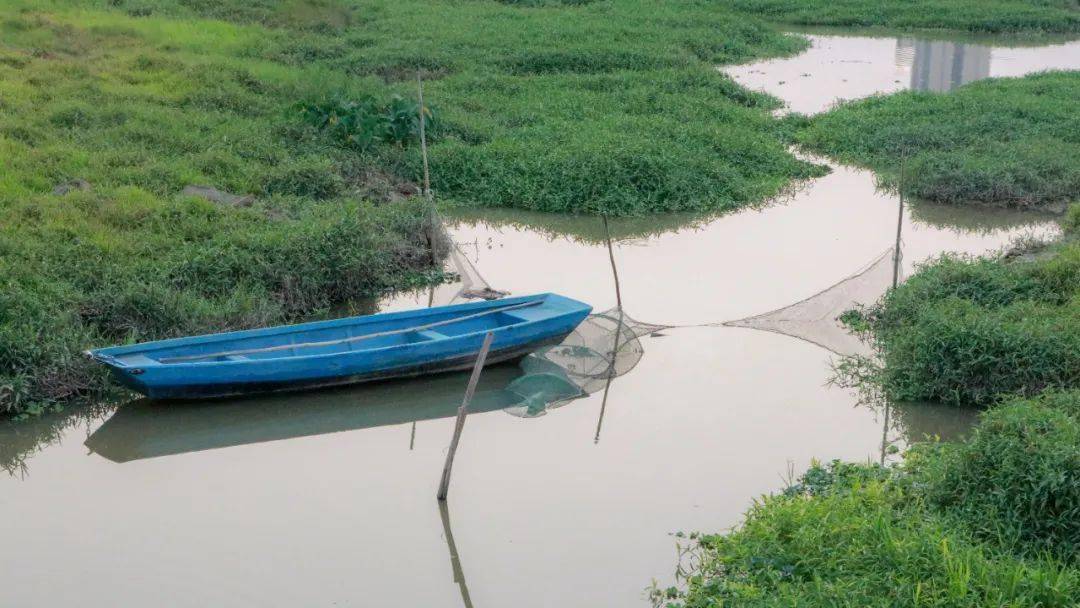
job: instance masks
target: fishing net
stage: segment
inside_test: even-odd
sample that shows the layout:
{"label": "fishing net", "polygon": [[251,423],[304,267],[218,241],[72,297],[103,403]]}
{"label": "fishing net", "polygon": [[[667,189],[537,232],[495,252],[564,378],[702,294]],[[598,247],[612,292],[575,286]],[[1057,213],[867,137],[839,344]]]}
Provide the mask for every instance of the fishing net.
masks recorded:
{"label": "fishing net", "polygon": [[591,393],[603,387],[608,379],[622,376],[634,368],[641,360],[644,350],[639,338],[666,328],[666,326],[644,323],[634,320],[617,307],[591,315],[584,321],[559,345],[541,350],[523,362],[523,367],[529,372],[528,365],[552,364],[564,370],[568,377],[586,393]]}
{"label": "fishing net", "polygon": [[889,248],[860,271],[820,292],[796,303],[770,312],[724,323],[725,326],[752,328],[786,335],[805,340],[842,356],[862,355],[867,356],[872,353],[871,347],[848,330],[837,319],[842,313],[859,305],[869,305],[877,301],[892,284],[894,269],[894,248]]}
{"label": "fishing net", "polygon": [[453,299],[482,299],[489,300],[498,299],[508,295],[508,292],[493,289],[484,279],[473,264],[462,251],[458,244],[454,243],[450,250],[447,263],[451,271],[457,275],[460,286]]}
{"label": "fishing net", "polygon": [[578,398],[607,388],[612,380],[629,372],[640,362],[644,351],[640,338],[669,327],[636,321],[617,307],[588,316],[562,343],[542,349],[524,358],[520,365],[526,374],[511,384],[511,390],[523,397],[522,405],[505,410],[514,416],[529,417],[538,416]]}

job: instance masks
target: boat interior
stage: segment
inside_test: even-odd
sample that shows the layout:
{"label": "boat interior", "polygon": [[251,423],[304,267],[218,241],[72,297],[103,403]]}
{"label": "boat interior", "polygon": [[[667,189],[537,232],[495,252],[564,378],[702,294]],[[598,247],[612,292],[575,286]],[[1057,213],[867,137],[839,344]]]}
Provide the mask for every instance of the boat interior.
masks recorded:
{"label": "boat interior", "polygon": [[536,306],[489,312],[483,310],[443,311],[427,314],[401,317],[371,316],[326,323],[301,325],[281,331],[253,330],[235,335],[178,345],[147,343],[146,348],[112,355],[116,361],[127,366],[141,366],[163,364],[239,361],[322,355],[369,350],[439,340],[526,323],[545,316]]}

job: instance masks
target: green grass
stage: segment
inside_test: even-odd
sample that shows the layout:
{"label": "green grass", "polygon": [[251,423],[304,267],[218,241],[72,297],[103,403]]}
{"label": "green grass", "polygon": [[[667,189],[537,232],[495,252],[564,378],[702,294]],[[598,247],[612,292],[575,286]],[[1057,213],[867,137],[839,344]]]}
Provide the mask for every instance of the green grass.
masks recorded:
{"label": "green grass", "polygon": [[729,4],[736,10],[777,21],[796,25],[882,27],[901,29],[938,29],[985,33],[1080,33],[1080,7],[1075,0],[731,0]]}
{"label": "green grass", "polygon": [[[879,384],[890,399],[902,401],[929,400],[964,406],[987,406],[1005,394],[1033,395],[1048,388],[1080,388],[1080,242],[1068,238],[1032,256],[968,258],[949,254],[920,267],[916,273],[861,316],[880,350],[881,368],[872,368],[869,379]],[[846,371],[858,373],[862,366],[853,363]]]}
{"label": "green grass", "polygon": [[[426,207],[416,202],[380,206],[359,200],[370,161],[326,143],[320,135],[292,120],[296,100],[320,95],[329,86],[349,92],[350,79],[320,70],[242,59],[237,49],[258,42],[261,30],[220,23],[137,18],[106,11],[44,13],[37,9],[21,11],[10,7],[0,12],[0,165],[0,413],[23,413],[79,397],[100,395],[106,384],[102,372],[78,355],[82,349],[115,343],[278,323],[320,314],[341,303],[435,279],[421,231]],[[208,184],[236,193],[253,193],[259,200],[249,208],[230,207],[179,195],[187,184]],[[53,186],[75,179],[87,180],[91,188],[56,196]]]}
{"label": "green grass", "polygon": [[[275,1],[251,4],[233,0],[211,3],[158,0],[119,0],[114,10],[98,3],[92,19],[115,24],[159,51],[222,54],[240,65],[313,74],[322,86],[294,92],[304,101],[369,94],[385,100],[395,93],[414,98],[416,72],[425,73],[427,101],[440,110],[445,135],[431,147],[432,185],[441,197],[472,205],[624,215],[671,211],[717,211],[759,203],[783,191],[793,180],[822,174],[823,169],[794,159],[780,137],[785,127],[769,115],[775,99],[746,91],[713,68],[717,64],[792,53],[805,48],[805,40],[779,33],[761,21],[731,13],[718,5],[682,0],[659,4],[636,0],[612,0],[533,7],[487,1],[451,2],[364,0],[334,4],[335,23],[281,28],[282,10]],[[414,181],[421,170],[417,150],[385,149],[370,155],[372,164]],[[216,40],[189,30],[202,16],[227,21],[213,24]],[[68,11],[62,18],[74,28],[88,20]]]}
{"label": "green grass", "polygon": [[886,184],[896,187],[902,159],[906,157],[904,189],[908,195],[945,203],[971,202],[1019,207],[1060,206],[1076,199],[1080,184],[1080,118],[1080,72],[1051,72],[1013,79],[993,79],[970,84],[949,93],[906,92],[851,102],[813,118],[796,136],[800,144],[845,162],[873,167]]}
{"label": "green grass", "polygon": [[657,592],[657,604],[693,608],[720,606],[849,606],[900,607],[1073,606],[1080,595],[1080,569],[1074,561],[1080,499],[1077,473],[1080,454],[1080,392],[1045,397],[1037,402],[1013,402],[987,414],[970,443],[916,450],[902,468],[836,463],[814,466],[786,492],[757,500],[738,528],[728,534],[701,536],[697,565],[691,569],[686,592]]}

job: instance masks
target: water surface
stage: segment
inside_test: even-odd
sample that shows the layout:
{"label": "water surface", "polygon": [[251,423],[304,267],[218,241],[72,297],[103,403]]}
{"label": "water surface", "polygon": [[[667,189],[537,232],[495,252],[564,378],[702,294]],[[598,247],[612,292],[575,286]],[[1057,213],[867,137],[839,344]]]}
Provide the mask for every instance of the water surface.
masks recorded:
{"label": "water surface", "polygon": [[946,92],[964,84],[990,77],[1020,76],[1044,70],[1080,70],[1080,40],[1039,46],[1009,46],[992,38],[968,40],[929,39],[906,36],[891,37],[825,34],[810,34],[811,48],[798,56],[723,68],[723,71],[748,88],[765,91],[784,100],[789,111],[810,114],[820,112],[841,101],[910,89],[923,91]]}
{"label": "water surface", "polygon": [[[935,435],[955,439],[970,426],[972,414],[932,405],[871,406],[828,384],[833,353],[805,340],[746,328],[686,326],[643,337],[640,362],[606,388],[535,417],[508,414],[505,387],[523,372],[513,365],[487,370],[457,456],[448,509],[441,510],[434,497],[465,375],[324,392],[165,408],[143,402],[47,417],[22,425],[0,425],[0,461],[14,473],[0,477],[0,605],[7,606],[456,606],[583,607],[645,604],[643,589],[652,580],[669,581],[676,561],[673,531],[718,531],[735,524],[754,496],[779,489],[789,471],[800,471],[813,459],[879,460],[884,445]],[[868,171],[839,167],[775,206],[709,220],[681,217],[612,222],[624,312],[637,320],[663,325],[693,325],[738,319],[792,304],[835,284],[878,257],[894,244],[898,206],[894,196],[877,190]],[[491,286],[518,294],[552,290],[590,302],[599,311],[616,305],[612,268],[600,219],[484,211],[450,218],[453,236]],[[943,251],[980,253],[999,248],[1017,235],[1055,230],[1045,216],[918,205],[904,210],[902,274]],[[792,106],[824,108],[838,90],[812,77]],[[389,297],[379,305],[386,310],[428,305],[428,293]],[[827,72],[848,53],[820,54],[820,46],[808,54]],[[866,82],[884,80],[897,67],[871,62]],[[769,63],[741,67],[786,80]],[[872,43],[895,50],[895,39]]]}

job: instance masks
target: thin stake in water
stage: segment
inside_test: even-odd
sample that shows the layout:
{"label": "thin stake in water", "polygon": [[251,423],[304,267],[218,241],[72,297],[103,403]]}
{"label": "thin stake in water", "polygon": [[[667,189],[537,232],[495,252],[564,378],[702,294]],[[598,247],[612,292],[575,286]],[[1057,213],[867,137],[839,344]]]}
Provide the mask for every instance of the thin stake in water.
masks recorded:
{"label": "thin stake in water", "polygon": [[454,457],[458,446],[467,414],[467,410],[472,398],[494,336],[493,332],[487,332],[477,358],[461,405],[458,411],[452,439],[444,466],[441,480],[436,499],[442,501],[446,500]]}
{"label": "thin stake in water", "polygon": [[903,220],[904,202],[904,184],[905,156],[901,156],[899,183],[899,204],[896,238],[894,249],[894,262],[892,282],[892,288],[895,289],[898,284],[900,267],[901,251],[901,237]]}

